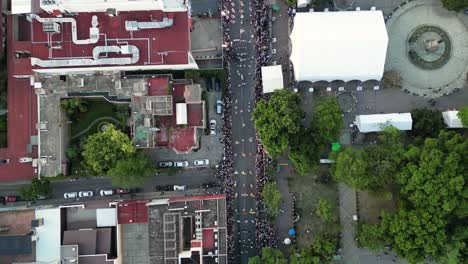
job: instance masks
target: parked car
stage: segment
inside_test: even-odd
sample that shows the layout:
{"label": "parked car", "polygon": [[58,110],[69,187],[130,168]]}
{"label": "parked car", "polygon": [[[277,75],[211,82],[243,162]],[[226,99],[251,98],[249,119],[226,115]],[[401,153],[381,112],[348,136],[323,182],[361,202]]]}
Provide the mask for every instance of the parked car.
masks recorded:
{"label": "parked car", "polygon": [[208,159],[205,159],[201,160],[195,160],[194,163],[195,166],[207,166],[209,165],[209,161]]}
{"label": "parked car", "polygon": [[25,163],[32,162],[33,160],[33,158],[29,157],[23,157],[19,159],[20,164],[21,163]]}
{"label": "parked car", "polygon": [[185,191],[186,189],[186,185],[174,185],[173,188],[174,191]]}
{"label": "parked car", "polygon": [[212,119],[210,122],[210,135],[216,135],[216,124],[217,124],[216,120]]}
{"label": "parked car", "polygon": [[107,189],[109,190],[100,190],[100,192],[99,192],[101,196],[109,196],[114,194],[114,191],[111,189]]}
{"label": "parked car", "polygon": [[168,167],[172,167],[173,166],[173,162],[167,161],[162,161],[158,163],[159,167],[164,168]]}
{"label": "parked car", "polygon": [[0,202],[1,204],[5,204],[5,198],[1,196],[0,197]]}
{"label": "parked car", "polygon": [[174,162],[174,167],[187,167],[189,165],[188,161],[181,161],[177,162]]}
{"label": "parked car", "polygon": [[216,110],[217,114],[221,114],[222,112],[222,99],[221,101],[220,99],[216,101]]}
{"label": "parked car", "polygon": [[127,194],[131,193],[131,189],[129,189],[117,188],[116,191],[118,194]]}
{"label": "parked car", "polygon": [[215,80],[215,84],[214,88],[216,92],[220,92],[221,90],[221,84],[219,79],[217,77]]}
{"label": "parked car", "polygon": [[64,193],[64,198],[68,199],[71,198],[76,198],[78,197],[78,193],[76,192],[70,192],[68,193]]}
{"label": "parked car", "polygon": [[80,191],[79,193],[79,197],[93,197],[94,193],[91,191]]}
{"label": "parked car", "polygon": [[10,160],[11,159],[0,159],[0,164],[8,164]]}
{"label": "parked car", "polygon": [[17,196],[5,196],[4,198],[5,202],[15,202],[19,200],[19,197]]}
{"label": "parked car", "polygon": [[205,79],[206,81],[206,87],[208,92],[212,91],[213,89],[212,81],[211,78],[207,78]]}

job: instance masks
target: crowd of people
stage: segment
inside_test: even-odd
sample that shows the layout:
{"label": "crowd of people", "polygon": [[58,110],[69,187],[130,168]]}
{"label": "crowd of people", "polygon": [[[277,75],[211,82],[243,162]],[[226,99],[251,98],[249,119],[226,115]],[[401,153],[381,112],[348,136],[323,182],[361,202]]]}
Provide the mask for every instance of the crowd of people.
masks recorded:
{"label": "crowd of people", "polygon": [[[223,41],[225,49],[224,56],[224,68],[227,73],[226,82],[226,90],[223,103],[223,112],[222,116],[223,122],[223,136],[221,140],[224,146],[224,154],[222,162],[218,168],[217,175],[223,182],[223,187],[226,198],[228,235],[228,251],[229,261],[235,261],[236,242],[234,239],[234,227],[235,221],[233,203],[235,196],[234,188],[235,184],[233,164],[232,125],[231,111],[232,106],[231,63],[234,57],[233,53],[230,46],[232,42],[230,35],[230,25],[236,23],[236,19],[234,7],[235,5],[234,0],[223,0],[221,3],[221,11],[223,27]],[[252,7],[253,15],[251,22],[255,29],[256,49],[255,90],[255,103],[264,98],[261,75],[261,67],[267,64],[269,51],[268,22],[268,9],[265,0],[256,0],[251,3]],[[261,143],[257,133],[256,138],[256,150],[255,154],[257,182],[255,195],[257,203],[257,212],[264,207],[260,193],[263,189],[264,185],[268,179],[265,173],[265,166],[272,161],[266,153]],[[276,235],[272,224],[262,215],[256,214],[256,245],[258,249],[265,246],[275,246],[276,242]]]}

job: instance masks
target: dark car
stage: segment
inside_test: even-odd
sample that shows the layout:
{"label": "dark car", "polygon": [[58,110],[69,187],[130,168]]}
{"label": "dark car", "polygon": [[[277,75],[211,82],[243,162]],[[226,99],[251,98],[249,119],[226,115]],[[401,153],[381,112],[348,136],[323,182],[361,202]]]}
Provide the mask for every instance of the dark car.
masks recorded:
{"label": "dark car", "polygon": [[215,88],[214,88],[216,92],[220,92],[221,90],[221,84],[219,79],[217,77],[215,80]]}
{"label": "dark car", "polygon": [[0,159],[0,164],[8,164],[10,160],[8,159]]}
{"label": "dark car", "polygon": [[5,202],[16,202],[20,199],[19,198],[18,196],[5,196]]}
{"label": "dark car", "polygon": [[1,196],[0,197],[0,204],[5,204],[5,198]]}
{"label": "dark car", "polygon": [[213,86],[211,78],[207,78],[205,79],[206,81],[206,87],[208,92],[212,91],[213,90]]}
{"label": "dark car", "polygon": [[131,189],[129,189],[117,188],[116,191],[118,194],[127,194],[131,193]]}

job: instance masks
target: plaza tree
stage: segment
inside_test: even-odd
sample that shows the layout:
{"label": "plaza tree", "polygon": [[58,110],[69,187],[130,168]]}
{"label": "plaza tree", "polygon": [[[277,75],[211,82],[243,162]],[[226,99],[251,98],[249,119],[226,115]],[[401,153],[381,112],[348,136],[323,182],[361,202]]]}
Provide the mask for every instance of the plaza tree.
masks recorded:
{"label": "plaza tree", "polygon": [[108,170],[114,167],[120,159],[121,160],[126,159],[133,156],[135,152],[133,145],[129,137],[112,125],[109,125],[106,130],[92,135],[87,138],[83,146],[83,150],[82,155],[86,164],[96,173],[100,175],[106,174]]}
{"label": "plaza tree", "polygon": [[320,197],[316,205],[316,214],[325,222],[332,222],[334,219],[334,211],[336,207],[336,205],[330,201],[326,199]]}
{"label": "plaza tree", "polygon": [[443,7],[451,11],[456,11],[456,12],[460,11],[465,8],[468,8],[468,1],[466,0],[441,0],[442,2]]}
{"label": "plaza tree", "polygon": [[319,164],[320,154],[323,150],[324,146],[318,145],[314,140],[314,136],[310,130],[306,130],[299,136],[294,140],[288,155],[289,158],[298,172],[302,175],[306,175],[312,172],[315,167]]}
{"label": "plaza tree", "polygon": [[461,108],[458,113],[458,117],[459,117],[463,126],[468,127],[468,105]]}
{"label": "plaza tree", "polygon": [[268,216],[271,218],[274,218],[278,215],[280,207],[281,199],[281,194],[278,188],[275,183],[276,182],[271,181],[266,183],[261,193],[261,195],[266,206]]}
{"label": "plaza tree", "polygon": [[88,106],[87,108],[88,103],[87,101],[81,98],[77,97],[76,98],[64,99],[60,101],[60,105],[61,107],[67,114],[70,118],[77,118],[78,113],[83,113],[88,111]]}
{"label": "plaza tree", "polygon": [[337,247],[338,243],[338,239],[334,236],[330,234],[324,233],[319,233],[315,236],[313,244],[307,247],[292,253],[290,259],[290,264],[316,264],[331,263]]}
{"label": "plaza tree", "polygon": [[374,224],[376,225],[368,224],[360,224],[358,227],[358,242],[360,247],[364,247],[369,249],[376,253],[380,251],[384,248],[386,238],[385,233],[385,229],[380,225]]}
{"label": "plaza tree", "polygon": [[112,179],[112,185],[124,188],[131,188],[136,187],[142,185],[147,178],[152,175],[155,171],[152,161],[144,154],[139,152],[134,155],[126,159],[122,159],[117,161],[114,167],[109,170],[108,174]]}
{"label": "plaza tree", "polygon": [[335,141],[339,138],[341,131],[343,128],[343,122],[342,113],[340,107],[336,98],[331,98],[319,103],[316,107],[314,113],[310,126],[311,131],[318,145],[327,145]]}
{"label": "plaza tree", "polygon": [[288,90],[276,90],[269,100],[261,100],[256,106],[252,115],[255,127],[259,134],[262,143],[272,157],[275,157],[285,152],[285,151],[290,145],[292,138],[297,137],[303,129],[301,119],[304,118],[305,114],[300,105],[300,99],[298,95]]}
{"label": "plaza tree", "polygon": [[287,262],[286,258],[285,257],[282,252],[278,249],[268,247],[264,247],[261,251],[261,258],[260,256],[256,256],[252,258],[249,259],[248,263],[251,264],[260,264],[258,263],[267,264],[286,264]]}
{"label": "plaza tree", "polygon": [[436,110],[432,110],[427,108],[416,108],[411,111],[411,115],[413,120],[413,123],[411,133],[413,136],[422,138],[433,137],[437,137],[441,129],[445,129],[446,126],[443,120],[441,112]]}

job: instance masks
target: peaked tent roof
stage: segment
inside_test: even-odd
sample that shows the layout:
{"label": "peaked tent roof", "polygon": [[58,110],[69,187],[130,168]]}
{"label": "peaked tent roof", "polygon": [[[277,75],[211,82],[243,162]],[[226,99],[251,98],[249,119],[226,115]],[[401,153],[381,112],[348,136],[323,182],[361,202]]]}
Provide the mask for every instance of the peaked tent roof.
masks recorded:
{"label": "peaked tent roof", "polygon": [[441,113],[445,122],[449,128],[463,128],[463,126],[459,117],[458,116],[458,112],[460,111],[446,111]]}
{"label": "peaked tent roof", "polygon": [[388,39],[382,11],[351,11],[329,12],[305,12],[296,14],[294,22],[294,28],[290,36],[292,44],[291,60],[294,66],[295,79],[299,81],[326,81],[341,80],[345,81],[356,80],[364,81],[373,79],[380,80],[383,75]]}
{"label": "peaked tent roof", "polygon": [[262,76],[263,90],[264,93],[269,93],[273,92],[278,89],[283,89],[283,79],[282,66],[280,65],[276,65],[274,66],[265,66],[261,67]]}
{"label": "peaked tent roof", "polygon": [[356,124],[359,129],[360,133],[377,132],[382,131],[389,126],[393,126],[399,130],[412,130],[412,118],[410,113],[392,113],[390,114],[384,114],[364,115],[360,115],[356,116]]}

